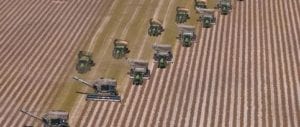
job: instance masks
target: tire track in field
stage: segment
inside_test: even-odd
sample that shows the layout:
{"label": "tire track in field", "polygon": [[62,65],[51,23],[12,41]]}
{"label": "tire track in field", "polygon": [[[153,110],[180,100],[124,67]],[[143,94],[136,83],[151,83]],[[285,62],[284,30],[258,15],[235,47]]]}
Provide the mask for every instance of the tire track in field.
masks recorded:
{"label": "tire track in field", "polygon": [[48,51],[49,51],[49,50],[48,49]]}
{"label": "tire track in field", "polygon": [[[12,41],[11,43],[7,43],[3,44],[3,47],[0,47],[3,52],[0,57],[3,59],[3,63],[4,61],[6,62],[5,64],[1,63],[5,69],[8,68],[9,63],[13,62],[12,61],[12,59],[7,59],[13,57],[20,52],[19,50],[15,51],[14,50],[18,49],[20,47],[14,47],[12,42],[16,42],[15,38],[11,38],[11,36],[15,36],[19,33],[17,32],[12,33],[13,31],[14,30],[7,31],[8,29],[6,30],[2,30],[7,32],[5,33],[8,33],[4,35],[7,35],[0,39],[3,43]],[[19,25],[21,26],[25,26],[25,27],[21,27],[20,29],[15,28],[17,27],[17,25],[13,25],[15,26],[13,28],[8,25],[11,29],[15,29],[15,31],[22,31],[26,30],[26,28],[26,26],[28,30],[30,28],[32,31],[33,27],[23,24]],[[6,21],[11,23],[10,25],[14,24],[24,23],[26,22],[22,22],[16,18],[12,21]],[[1,78],[5,72],[9,70],[1,70]],[[28,36],[29,33],[25,34],[24,33],[23,37]],[[28,15],[26,14],[29,13],[29,9],[28,11],[23,11],[26,12],[24,15]],[[30,20],[28,19],[23,19],[25,16],[20,20]],[[20,46],[21,47],[26,44],[25,43]],[[15,52],[8,52],[12,50],[14,51]],[[30,10],[33,11],[38,11],[36,10]],[[37,1],[36,5],[38,3]],[[43,7],[42,5],[41,7]],[[4,48],[5,46],[5,50]]]}
{"label": "tire track in field", "polygon": [[208,105],[206,110],[209,111],[206,118],[210,118],[208,119],[207,120],[207,125],[205,124],[203,125],[210,126],[214,126],[215,120],[218,118],[215,118],[218,112],[215,111],[218,110],[218,105],[217,100],[218,94],[218,90],[220,86],[220,84],[218,83],[223,76],[222,74],[223,69],[221,69],[222,64],[223,66],[224,58],[224,46],[225,48],[224,42],[222,42],[220,41],[224,39],[222,34],[219,32],[224,31],[226,31],[225,28],[227,25],[227,21],[228,17],[222,16],[218,14],[217,18],[221,19],[218,22],[217,31],[217,33],[213,36],[217,36],[216,37],[215,41],[214,39],[212,40],[217,48],[215,51],[216,51],[215,55],[213,55],[213,57],[215,56],[216,58],[216,63],[214,63],[212,62],[214,68],[212,70],[211,76],[209,80],[210,83],[208,84],[211,84],[213,92],[208,92],[209,95],[206,96],[210,98],[210,99],[209,105]]}
{"label": "tire track in field", "polygon": [[[78,31],[82,31],[80,33],[76,33],[76,36],[75,33],[73,34],[75,37],[69,37],[67,41],[66,39],[66,42],[72,38],[76,38],[73,40],[77,40],[76,37],[81,37],[78,39],[81,39],[82,37],[83,36],[79,36],[77,35],[83,34],[85,33],[81,33],[84,31],[80,30],[81,29],[84,27],[80,27]],[[86,23],[87,20],[85,20],[81,19],[83,20],[78,22],[81,22],[82,24]],[[94,12],[94,13],[98,11],[93,10],[95,11],[89,10],[91,11],[82,11],[86,13],[87,12]],[[66,51],[70,51],[70,49],[73,49],[73,51],[74,53],[74,49],[75,49],[77,48],[71,48],[69,46],[69,50]],[[88,15],[90,16],[86,18],[89,19],[91,18],[88,18],[95,14],[91,13],[90,14],[92,15]],[[62,59],[67,59],[66,57],[67,55],[61,58]],[[106,6],[104,4],[100,4],[102,5],[98,7]],[[55,77],[58,82],[58,76]],[[95,7],[93,8],[92,7],[89,9],[96,9]],[[48,97],[47,98],[51,97],[48,93]],[[58,63],[58,65],[62,64],[63,63]],[[58,72],[61,73],[65,71],[60,71],[62,72]],[[71,27],[69,28],[71,28],[75,27],[73,26]],[[49,102],[47,105],[50,105]],[[74,30],[72,31],[76,31],[78,30]],[[52,75],[55,74],[54,72]],[[49,99],[44,99],[47,100]],[[86,15],[85,13],[84,15]],[[89,28],[88,26],[87,28]],[[68,61],[70,61],[69,59]],[[66,63],[65,65],[67,65]],[[45,103],[47,102],[43,102]],[[47,104],[43,104],[45,105]],[[98,12],[99,14],[99,11]]]}
{"label": "tire track in field", "polygon": [[[5,90],[4,88],[4,92],[9,92],[7,91],[13,92],[10,90]],[[9,82],[10,79],[12,75],[11,74],[10,78],[7,79],[9,80],[5,80]],[[7,95],[9,93],[4,93],[4,95]],[[4,85],[7,86],[9,85],[5,85],[5,82],[4,81]],[[10,85],[10,89],[12,86],[14,85]],[[8,101],[10,99],[8,98],[6,101]],[[18,70],[13,71],[16,72]],[[23,71],[25,69],[24,67]],[[3,97],[5,96],[0,96]],[[20,62],[22,62],[21,60]],[[15,63],[17,63],[16,61]],[[10,96],[12,96],[11,94]],[[13,74],[14,74],[14,73],[13,72]],[[16,75],[16,77],[17,77],[17,76]],[[12,79],[11,78],[11,80],[12,80]],[[19,92],[19,94],[20,94],[20,93]],[[5,102],[4,103],[5,105]]]}
{"label": "tire track in field", "polygon": [[[293,43],[288,43],[288,49],[286,49],[290,52],[291,60],[290,64],[291,68],[291,76],[292,84],[294,84],[290,89],[292,89],[291,91],[293,94],[294,100],[295,102],[291,104],[295,105],[295,109],[294,109],[296,114],[295,119],[295,126],[300,126],[300,111],[299,109],[300,107],[296,105],[298,104],[299,106],[299,93],[298,95],[296,94],[300,92],[297,90],[297,86],[296,84],[299,84],[299,80],[297,80],[296,76],[299,75],[299,62],[295,58],[296,55],[299,54],[297,49],[292,50],[294,49],[291,47],[297,47],[298,38],[297,34],[294,34],[294,27],[295,28],[297,28],[296,26],[299,26],[299,22],[293,22],[295,21],[294,18],[296,16],[295,11],[299,12],[299,8],[293,7],[291,6],[292,2],[288,0],[288,4],[284,2],[285,8],[288,12],[285,13],[287,13],[291,15],[292,16],[285,16],[286,19],[287,17],[287,21],[285,22],[290,22],[293,24],[292,27],[290,27],[286,24],[285,26],[288,30],[289,31],[285,33],[286,36],[290,36],[293,38],[287,38],[288,42],[295,42]],[[290,10],[293,10],[289,8],[297,9],[292,11]],[[298,66],[295,66],[295,62],[298,65]],[[291,35],[289,34],[287,33],[291,33]],[[298,31],[299,29],[299,27],[298,27]],[[293,4],[296,5],[298,4]],[[293,30],[291,30],[292,28]],[[299,17],[298,18],[299,20]]]}

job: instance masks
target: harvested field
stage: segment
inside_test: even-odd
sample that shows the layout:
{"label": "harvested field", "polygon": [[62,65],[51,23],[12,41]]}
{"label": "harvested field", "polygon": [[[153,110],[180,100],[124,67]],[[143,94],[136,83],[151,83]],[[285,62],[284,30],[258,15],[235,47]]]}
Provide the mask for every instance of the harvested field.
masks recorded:
{"label": "harvested field", "polygon": [[[88,48],[87,42],[102,40],[106,43],[97,43],[93,45],[96,62],[96,66],[93,71],[81,76],[90,80],[95,79],[98,75],[116,77],[119,82],[122,99],[122,103],[108,102],[86,102],[83,96],[70,96],[75,100],[67,108],[71,113],[70,122],[72,126],[88,127],[108,126],[115,127],[167,127],[171,126],[186,127],[237,127],[246,126],[260,127],[273,126],[296,127],[300,126],[300,46],[299,42],[300,24],[300,1],[290,0],[246,0],[233,2],[234,9],[229,15],[225,16],[217,14],[217,24],[211,28],[205,29],[199,28],[199,42],[188,48],[183,48],[170,37],[174,36],[172,32],[175,28],[167,28],[166,32],[159,38],[148,37],[145,32],[148,19],[152,17],[158,17],[164,21],[164,26],[172,27],[173,18],[175,13],[175,6],[184,5],[192,10],[193,0],[182,2],[175,0],[166,1],[160,0],[139,0],[80,2],[70,1],[61,2],[23,1],[0,1],[0,52],[0,96],[0,126],[5,127],[27,125],[41,125],[30,118],[17,111],[22,108],[41,113],[53,108],[66,107],[60,103],[71,99],[61,100],[57,99],[65,90],[73,85],[75,81],[70,81],[70,77],[74,74],[74,60],[79,49]],[[128,68],[124,66],[125,62],[113,60],[105,53],[111,49],[110,38],[128,38],[133,53],[128,57],[147,59],[151,58],[151,44],[155,42],[166,41],[174,46],[175,56],[175,63],[164,70],[157,69],[155,65],[151,64],[151,79],[141,86],[133,86],[129,80],[124,76]],[[118,70],[110,69],[117,66],[123,67]],[[100,15],[109,15],[102,19]]]}
{"label": "harvested field", "polygon": [[88,36],[93,33],[95,27],[98,23],[103,21],[99,15],[103,15],[104,10],[109,8],[113,1],[105,1],[101,0],[92,2],[76,1],[54,1],[50,0],[44,1],[33,1],[1,0],[0,9],[1,15],[0,22],[0,52],[1,65],[0,74],[1,79],[0,82],[1,87],[0,90],[0,110],[1,112],[0,127],[13,127],[25,125],[33,125],[33,119],[26,116],[18,111],[22,108],[31,111],[33,111],[39,115],[47,111],[56,98],[55,97],[58,90],[62,87],[63,83],[67,76],[68,71],[74,68],[74,58],[76,58],[77,52],[83,41],[91,40]]}

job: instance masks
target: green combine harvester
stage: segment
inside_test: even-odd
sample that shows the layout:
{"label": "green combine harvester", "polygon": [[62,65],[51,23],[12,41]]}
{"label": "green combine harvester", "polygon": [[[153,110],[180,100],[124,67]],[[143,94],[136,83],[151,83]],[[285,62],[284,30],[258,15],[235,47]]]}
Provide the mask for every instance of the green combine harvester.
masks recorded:
{"label": "green combine harvester", "polygon": [[149,26],[150,25],[148,29],[148,35],[151,36],[156,36],[154,37],[161,35],[161,34],[164,30],[163,26],[162,25],[161,21],[157,20],[159,19],[153,19],[152,17],[149,22]]}
{"label": "green combine harvester", "polygon": [[127,73],[130,75],[130,79],[131,78],[134,85],[139,85],[143,84],[144,79],[149,79],[150,75],[150,70],[148,68],[148,62],[141,60],[129,60],[130,66],[130,72]]}
{"label": "green combine harvester", "polygon": [[189,14],[189,9],[181,7],[177,7],[176,10],[176,23],[180,24],[181,23],[187,22],[188,19],[190,19]]}
{"label": "green combine harvester", "polygon": [[164,69],[162,68],[166,68],[166,67],[169,63],[173,63],[172,59],[173,59],[172,49],[171,45],[163,44],[155,44],[152,46],[155,52],[153,58],[155,62],[156,64],[157,62],[158,68]]}
{"label": "green combine harvester", "polygon": [[117,59],[119,59],[125,57],[125,55],[129,53],[130,51],[127,46],[128,44],[128,42],[124,40],[116,39],[115,38],[114,42],[113,57]]}
{"label": "green combine harvester", "polygon": [[29,112],[24,110],[20,110],[21,112],[26,114],[42,122],[43,123],[43,127],[69,127],[68,121],[69,115],[69,113],[61,110],[53,110],[48,112],[41,117],[35,115]]}
{"label": "green combine harvester", "polygon": [[92,93],[76,92],[80,94],[85,94],[87,95],[86,98],[87,101],[112,101],[117,102],[121,101],[121,98],[118,93],[116,89],[117,82],[115,79],[111,79],[107,78],[106,79],[102,78],[97,79],[94,83],[91,84],[86,81],[83,80],[75,76],[72,78],[91,88],[94,89],[94,92]]}
{"label": "green combine harvester", "polygon": [[198,21],[200,21],[202,25],[202,27],[207,28],[213,27],[211,26],[214,25],[216,21],[216,19],[214,15],[214,10],[212,9],[197,9],[197,12],[200,13],[200,17],[199,17]]}
{"label": "green combine harvester", "polygon": [[78,55],[78,60],[77,62],[76,69],[78,72],[78,73],[82,74],[87,72],[91,70],[91,67],[95,66],[95,64],[93,60],[92,59],[92,54],[91,52],[81,51],[80,51]]}
{"label": "green combine harvester", "polygon": [[215,8],[219,10],[222,15],[226,15],[229,14],[232,9],[232,6],[230,0],[219,0],[219,1],[216,7]]}
{"label": "green combine harvester", "polygon": [[199,8],[206,9],[207,7],[207,0],[194,0],[195,5],[194,5],[196,9]]}
{"label": "green combine harvester", "polygon": [[180,33],[179,32],[179,37],[178,35],[177,40],[178,38],[183,47],[191,47],[192,43],[194,43],[196,41],[195,26],[185,25],[177,25],[178,28]]}

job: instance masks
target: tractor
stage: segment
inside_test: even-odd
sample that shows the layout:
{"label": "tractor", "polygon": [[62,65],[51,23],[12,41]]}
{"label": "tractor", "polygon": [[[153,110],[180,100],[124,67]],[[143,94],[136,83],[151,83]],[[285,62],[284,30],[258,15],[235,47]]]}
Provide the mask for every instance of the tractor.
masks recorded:
{"label": "tractor", "polygon": [[181,7],[177,7],[176,10],[176,23],[179,23],[177,24],[182,23],[183,23],[187,21],[189,18],[190,20],[189,13],[189,9]]}
{"label": "tractor", "polygon": [[180,32],[178,37],[176,38],[182,43],[183,47],[191,47],[192,43],[194,43],[196,40],[195,28],[194,26],[186,25],[179,25],[177,26],[179,30],[179,32]]}
{"label": "tractor", "polygon": [[148,29],[148,35],[151,36],[157,36],[161,35],[161,34],[164,30],[163,26],[162,25],[161,21],[160,21],[156,19],[151,18],[149,22],[150,26]]}
{"label": "tractor", "polygon": [[69,127],[68,121],[69,115],[69,113],[61,110],[53,110],[48,112],[41,117],[34,115],[34,114],[24,110],[20,110],[21,112],[26,114],[36,119],[37,119],[42,122],[44,127]]}
{"label": "tractor", "polygon": [[215,24],[216,20],[215,16],[214,15],[214,10],[212,9],[197,9],[198,13],[202,14],[201,15],[198,20],[199,21],[202,23],[202,27],[206,28],[210,28],[211,26]]}
{"label": "tractor", "polygon": [[143,80],[145,79],[149,79],[150,75],[150,70],[148,68],[148,62],[141,60],[129,60],[130,66],[130,72],[128,72],[129,75],[132,80],[134,85],[139,85],[143,84]]}
{"label": "tractor", "polygon": [[128,44],[128,42],[124,40],[116,39],[115,38],[114,42],[113,57],[117,59],[123,58],[124,56],[130,52],[130,51],[127,46]]}
{"label": "tractor", "polygon": [[93,60],[92,59],[92,54],[91,52],[81,51],[80,51],[78,55],[78,61],[76,67],[76,71],[77,69],[78,73],[82,74],[87,72],[91,70],[91,67],[95,66],[95,64]]}
{"label": "tractor", "polygon": [[195,1],[195,5],[194,5],[196,9],[199,8],[206,9],[207,7],[207,0],[193,0]]}
{"label": "tractor", "polygon": [[216,7],[215,8],[220,10],[218,11],[220,11],[222,15],[226,15],[232,10],[232,6],[230,0],[219,0],[219,1]]}
{"label": "tractor", "polygon": [[118,93],[116,89],[117,81],[113,79],[105,78],[107,79],[101,78],[97,79],[96,81],[91,84],[86,81],[83,80],[75,76],[72,78],[91,88],[95,90],[94,91],[93,93],[77,92],[77,93],[81,94],[85,94],[87,95],[86,98],[87,101],[112,101],[117,102],[121,101],[121,98]]}
{"label": "tractor", "polygon": [[172,59],[173,59],[172,49],[171,45],[163,44],[155,44],[152,46],[155,52],[153,58],[155,62],[156,63],[158,64],[158,68],[162,69],[167,67],[166,66],[170,63],[173,63]]}

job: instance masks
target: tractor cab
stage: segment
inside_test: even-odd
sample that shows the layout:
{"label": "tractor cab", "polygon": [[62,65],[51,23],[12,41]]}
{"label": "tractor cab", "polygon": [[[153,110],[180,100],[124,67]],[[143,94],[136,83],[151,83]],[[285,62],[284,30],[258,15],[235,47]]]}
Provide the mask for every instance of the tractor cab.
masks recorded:
{"label": "tractor cab", "polygon": [[172,49],[171,45],[163,44],[155,44],[152,46],[155,52],[153,58],[155,62],[156,63],[158,64],[158,68],[162,68],[160,69],[166,68],[166,67],[169,63],[173,63],[172,59],[173,59]]}
{"label": "tractor cab", "polygon": [[148,62],[140,60],[129,60],[130,64],[130,72],[127,73],[129,74],[131,79],[133,80],[133,84],[135,85],[139,85],[143,84],[143,80],[146,79],[148,79],[150,76],[150,70],[148,68]]}
{"label": "tractor cab", "polygon": [[215,24],[216,20],[215,16],[214,15],[214,10],[210,9],[197,9],[197,10],[201,15],[198,20],[199,21],[202,23],[202,27],[206,28],[210,28],[211,26]]}
{"label": "tractor cab", "polygon": [[117,59],[123,58],[124,56],[130,52],[130,51],[127,46],[128,44],[128,42],[124,40],[116,39],[115,38],[114,42],[113,57]]}
{"label": "tractor cab", "polygon": [[86,94],[86,100],[89,101],[121,101],[121,98],[118,93],[116,89],[117,81],[113,79],[105,78],[100,78],[95,81],[91,84],[75,76],[72,78],[91,88],[94,89],[94,92],[92,93],[76,92],[82,94]]}
{"label": "tractor cab", "polygon": [[194,4],[195,8],[199,8],[206,9],[207,7],[207,0],[195,0],[195,6]]}
{"label": "tractor cab", "polygon": [[178,25],[179,32],[180,32],[178,37],[177,37],[184,47],[191,47],[192,43],[196,41],[195,27],[194,26],[186,25]]}
{"label": "tractor cab", "polygon": [[149,22],[150,26],[148,29],[148,35],[151,36],[157,36],[161,35],[161,34],[164,30],[163,26],[162,25],[161,21],[160,21],[156,19],[151,18]]}
{"label": "tractor cab", "polygon": [[89,71],[90,71],[92,66],[95,66],[95,64],[93,60],[92,59],[92,53],[83,51],[80,51],[78,55],[78,59],[76,67],[76,69],[78,72],[79,73],[85,73]]}
{"label": "tractor cab", "polygon": [[220,10],[218,11],[220,11],[222,15],[226,15],[232,10],[232,6],[230,0],[219,0],[218,4],[217,4],[216,8]]}
{"label": "tractor cab", "polygon": [[176,10],[176,23],[183,23],[187,21],[189,18],[190,20],[189,13],[189,9],[181,7],[177,7]]}
{"label": "tractor cab", "polygon": [[19,110],[22,112],[36,119],[40,120],[43,124],[44,127],[69,127],[68,119],[69,117],[69,113],[61,110],[53,110],[48,112],[41,117],[34,115],[34,114],[24,110]]}

